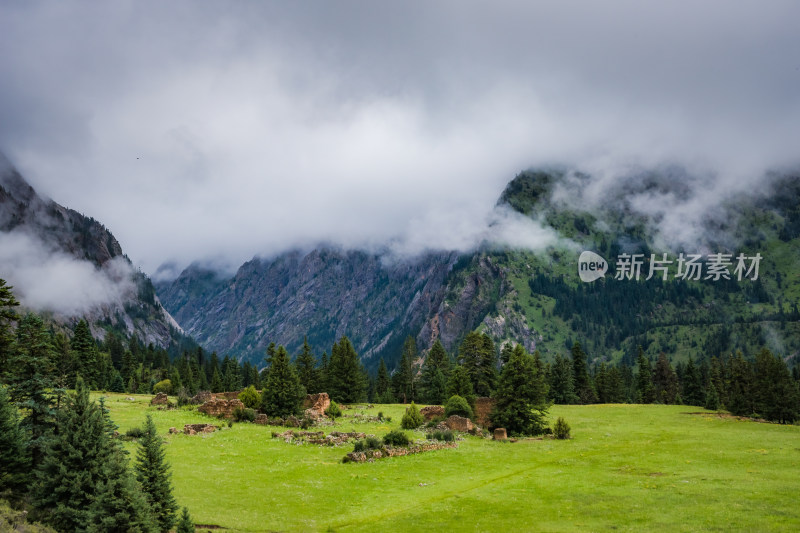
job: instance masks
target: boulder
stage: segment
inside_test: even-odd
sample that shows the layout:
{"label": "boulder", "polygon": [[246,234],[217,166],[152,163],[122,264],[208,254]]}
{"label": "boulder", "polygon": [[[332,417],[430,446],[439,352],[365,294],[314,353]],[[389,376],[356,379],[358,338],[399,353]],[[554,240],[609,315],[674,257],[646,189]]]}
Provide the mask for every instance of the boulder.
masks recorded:
{"label": "boulder", "polygon": [[315,419],[323,417],[331,402],[328,394],[323,392],[324,393],[312,394],[307,395],[302,406],[304,407],[306,416]]}
{"label": "boulder", "polygon": [[444,425],[449,429],[454,431],[467,432],[471,431],[474,427],[470,419],[456,415],[452,415],[443,421]]}
{"label": "boulder", "polygon": [[202,412],[210,416],[228,418],[232,418],[234,410],[239,409],[244,409],[244,404],[238,399],[225,400],[212,398],[199,407],[198,411]]}
{"label": "boulder", "polygon": [[506,440],[507,438],[507,433],[505,428],[496,428],[495,430],[494,428],[493,439],[496,440]]}
{"label": "boulder", "polygon": [[435,418],[439,417],[443,417],[445,413],[444,407],[436,405],[432,405],[422,408],[420,411],[426,421],[429,421]]}
{"label": "boulder", "polygon": [[186,424],[184,427],[184,433],[188,435],[194,435],[198,433],[210,433],[215,431],[216,427],[212,425],[208,424]]}
{"label": "boulder", "polygon": [[162,392],[162,393],[155,394],[157,395],[151,400],[151,405],[168,405],[169,403],[167,394]]}

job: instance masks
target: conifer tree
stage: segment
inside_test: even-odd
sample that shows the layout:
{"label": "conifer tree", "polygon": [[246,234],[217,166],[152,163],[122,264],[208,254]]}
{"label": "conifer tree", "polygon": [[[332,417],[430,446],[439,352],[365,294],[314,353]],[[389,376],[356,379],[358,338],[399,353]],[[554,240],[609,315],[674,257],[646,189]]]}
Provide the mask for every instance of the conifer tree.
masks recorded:
{"label": "conifer tree", "polygon": [[176,533],[195,533],[196,529],[194,524],[186,507],[184,506],[179,520],[178,521],[176,529]]}
{"label": "conifer tree", "polygon": [[754,368],[755,380],[755,408],[757,413],[766,419],[784,424],[794,422],[800,414],[800,392],[796,383],[792,378],[785,361],[772,353],[769,349],[763,348],[756,356]]}
{"label": "conifer tree", "polygon": [[28,487],[31,459],[28,447],[28,439],[20,424],[19,416],[16,408],[11,402],[5,387],[0,384],[0,495],[7,491],[19,496],[27,492]]}
{"label": "conifer tree", "polygon": [[271,417],[286,417],[292,415],[296,415],[300,413],[305,392],[289,359],[288,354],[283,346],[278,346],[273,355],[267,358],[267,362],[269,369],[268,377],[262,393],[262,411]]}
{"label": "conifer tree", "polygon": [[502,370],[496,394],[496,403],[491,415],[492,425],[496,427],[504,427],[511,435],[537,435],[543,433],[547,426],[545,418],[549,407],[546,401],[547,387],[545,377],[538,368],[533,357],[526,353],[522,345],[517,345],[512,352]]}
{"label": "conifer tree", "polygon": [[9,363],[10,371],[6,376],[11,400],[25,413],[22,422],[22,427],[30,436],[30,447],[34,466],[38,465],[41,459],[45,442],[52,428],[53,406],[53,397],[48,391],[53,387],[52,370],[53,351],[50,338],[40,317],[29,313],[20,321],[17,331],[17,347]]}
{"label": "conifer tree", "polygon": [[413,401],[415,397],[414,376],[413,365],[418,356],[416,343],[413,337],[409,335],[404,342],[400,360],[392,377],[394,396],[403,403]]}
{"label": "conifer tree", "polygon": [[651,404],[655,399],[655,394],[652,379],[652,374],[650,362],[645,356],[642,347],[639,345],[637,362],[638,364],[638,371],[636,379],[636,403],[643,404]]}
{"label": "conifer tree", "polygon": [[76,381],[76,393],[68,397],[65,406],[58,411],[55,435],[48,442],[43,461],[37,471],[33,492],[34,506],[44,512],[48,522],[59,531],[154,531],[149,508],[128,468],[125,453],[120,444],[111,438],[111,424],[100,407],[89,399],[89,391],[80,378]]}
{"label": "conifer tree", "polygon": [[86,385],[91,389],[95,389],[99,388],[100,382],[100,362],[99,351],[96,343],[91,334],[88,324],[85,319],[81,319],[75,327],[73,337],[70,344],[73,354],[77,374],[82,377]]}
{"label": "conifer tree", "polygon": [[447,398],[447,376],[449,373],[449,359],[445,350],[438,338],[433,345],[425,360],[422,368],[421,383],[421,388],[423,392],[423,397],[426,402],[432,404],[442,404]]}
{"label": "conifer tree", "polygon": [[380,358],[375,387],[375,402],[385,404],[390,403],[394,403],[395,400],[391,388],[391,383],[387,368],[383,358]]}
{"label": "conifer tree", "polygon": [[755,409],[755,402],[752,387],[753,389],[754,378],[752,365],[744,358],[741,352],[737,352],[736,356],[730,359],[730,379],[727,409],[733,414],[739,416],[749,416],[753,414]]}
{"label": "conifer tree", "polygon": [[446,389],[448,398],[456,395],[466,399],[471,406],[474,405],[475,399],[475,393],[467,369],[461,365],[456,365],[452,370],[449,377]]}
{"label": "conifer tree", "polygon": [[653,382],[656,401],[663,404],[674,404],[678,391],[678,386],[677,377],[668,360],[665,353],[661,352],[658,357],[653,375]]}
{"label": "conifer tree", "polygon": [[703,404],[703,388],[701,378],[699,371],[695,365],[692,357],[690,357],[685,369],[682,386],[682,399],[685,404],[695,406],[699,406]]}
{"label": "conifer tree", "polygon": [[217,393],[222,392],[224,387],[222,378],[218,369],[215,369],[213,374],[212,379],[210,384],[211,392]]}
{"label": "conifer tree", "polygon": [[7,285],[5,280],[0,277],[0,379],[3,379],[3,375],[9,368],[9,362],[13,352],[15,340],[11,324],[17,320],[18,316],[14,308],[20,305],[14,296],[12,291],[13,287]]}
{"label": "conifer tree", "polygon": [[574,371],[572,363],[565,357],[558,353],[552,366],[550,376],[550,397],[554,403],[562,405],[575,404],[578,400],[574,387]]}
{"label": "conifer tree", "polygon": [[340,403],[355,403],[366,400],[367,381],[358,355],[349,339],[345,335],[339,342],[333,345],[327,376],[329,392],[331,399]]}
{"label": "conifer tree", "polygon": [[597,395],[593,384],[588,372],[587,355],[583,350],[580,343],[576,341],[573,345],[571,351],[573,362],[574,380],[575,394],[577,395],[579,403],[584,404],[589,404],[597,402]]}
{"label": "conifer tree", "polygon": [[318,385],[318,376],[317,361],[306,336],[300,353],[296,356],[296,365],[300,382],[308,394],[312,394],[320,392]]}
{"label": "conifer tree", "polygon": [[165,455],[162,438],[158,435],[156,427],[151,416],[147,414],[144,426],[144,433],[140,439],[136,459],[135,467],[136,477],[150,506],[152,514],[161,531],[166,532],[170,530],[175,522],[175,516],[178,506],[173,496],[170,478],[169,466],[165,459]]}

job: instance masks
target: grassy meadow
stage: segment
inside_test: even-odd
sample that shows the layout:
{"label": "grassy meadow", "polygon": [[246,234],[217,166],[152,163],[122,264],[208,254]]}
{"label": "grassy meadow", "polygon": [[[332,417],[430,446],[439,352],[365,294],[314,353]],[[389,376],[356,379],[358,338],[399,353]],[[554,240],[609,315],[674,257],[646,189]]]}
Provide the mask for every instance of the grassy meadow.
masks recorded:
{"label": "grassy meadow", "polygon": [[[733,419],[693,407],[640,405],[553,406],[551,416],[564,416],[572,427],[573,440],[529,439],[510,443],[468,436],[456,448],[359,464],[341,464],[341,458],[353,448],[290,444],[271,438],[272,431],[285,429],[242,423],[228,429],[227,424],[194,411],[181,409],[161,411],[149,406],[150,396],[106,395],[106,404],[121,432],[141,424],[149,411],[166,441],[167,457],[172,466],[174,491],[180,505],[188,507],[196,523],[234,532],[283,531],[703,531],[800,531],[800,426],[784,426]],[[399,426],[403,405],[349,409],[331,430],[367,432],[380,436]],[[169,427],[200,422],[224,425],[224,430],[205,435],[167,435]],[[393,418],[390,423],[357,422],[351,417],[355,413],[376,414],[380,411]]]}

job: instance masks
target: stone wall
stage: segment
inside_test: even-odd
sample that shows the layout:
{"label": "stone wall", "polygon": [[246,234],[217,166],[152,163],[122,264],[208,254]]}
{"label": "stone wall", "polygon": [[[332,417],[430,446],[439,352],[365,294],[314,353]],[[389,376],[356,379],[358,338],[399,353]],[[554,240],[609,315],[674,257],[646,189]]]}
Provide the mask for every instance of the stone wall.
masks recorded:
{"label": "stone wall", "polygon": [[475,422],[482,427],[490,427],[490,414],[496,402],[493,398],[485,397],[480,397],[475,399],[474,413],[475,417]]}
{"label": "stone wall", "polygon": [[234,410],[238,408],[244,409],[243,403],[237,399],[225,400],[212,398],[199,407],[198,406],[198,411],[202,412],[210,416],[228,418],[232,418]]}

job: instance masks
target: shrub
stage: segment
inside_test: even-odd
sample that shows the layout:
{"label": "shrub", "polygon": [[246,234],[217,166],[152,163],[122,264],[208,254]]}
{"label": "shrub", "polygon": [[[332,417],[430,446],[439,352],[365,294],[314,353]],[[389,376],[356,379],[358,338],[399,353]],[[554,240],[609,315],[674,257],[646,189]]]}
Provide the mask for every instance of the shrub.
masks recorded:
{"label": "shrub", "polygon": [[373,436],[369,436],[362,440],[357,441],[354,446],[354,452],[363,452],[369,450],[377,450],[382,448],[382,442],[377,438]]}
{"label": "shrub", "polygon": [[258,408],[261,402],[261,397],[253,385],[250,385],[239,393],[238,398],[246,407],[250,409],[254,409]]}
{"label": "shrub", "polygon": [[399,430],[394,430],[384,435],[383,440],[384,444],[390,446],[408,446],[410,442],[408,436],[403,432]]}
{"label": "shrub", "polygon": [[571,429],[569,425],[563,417],[558,417],[553,427],[553,433],[556,439],[567,439],[571,438],[570,433]]}
{"label": "shrub", "polygon": [[254,422],[256,414],[254,410],[249,408],[235,408],[232,414],[233,418],[236,422]]}
{"label": "shrub", "polygon": [[414,402],[412,402],[410,406],[406,410],[406,411],[401,420],[401,427],[404,429],[416,429],[424,423],[424,417],[422,416]]}
{"label": "shrub", "polygon": [[191,404],[191,399],[187,392],[185,388],[181,388],[178,393],[177,398],[177,406],[181,407],[187,405]]}
{"label": "shrub", "polygon": [[450,430],[435,430],[427,435],[428,440],[436,440],[446,442],[451,442],[455,441],[455,434]]}
{"label": "shrub", "polygon": [[130,438],[135,439],[141,438],[144,434],[144,430],[140,427],[132,427],[126,431],[125,435]]}
{"label": "shrub", "polygon": [[469,404],[466,399],[458,395],[454,395],[449,398],[445,404],[445,417],[456,415],[468,418],[473,418],[473,412]]}
{"label": "shrub", "polygon": [[377,417],[379,421],[383,421],[384,417],[384,416],[382,411],[379,411],[377,415]]}
{"label": "shrub", "polygon": [[342,411],[337,402],[331,401],[330,406],[325,410],[325,414],[330,418],[335,420],[337,418],[342,416]]}
{"label": "shrub", "polygon": [[172,394],[172,385],[171,380],[165,379],[153,385],[153,394],[164,393],[168,394]]}

